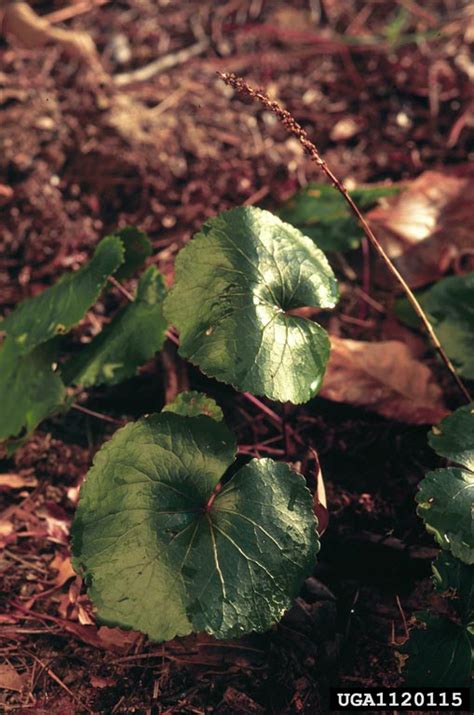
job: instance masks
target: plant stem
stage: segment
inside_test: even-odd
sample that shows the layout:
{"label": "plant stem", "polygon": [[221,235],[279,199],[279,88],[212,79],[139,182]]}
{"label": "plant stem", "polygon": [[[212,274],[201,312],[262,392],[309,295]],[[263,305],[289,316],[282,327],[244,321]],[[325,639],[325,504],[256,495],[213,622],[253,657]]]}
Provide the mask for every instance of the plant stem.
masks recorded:
{"label": "plant stem", "polygon": [[254,89],[241,78],[236,75],[218,72],[218,76],[227,84],[243,95],[258,101],[276,116],[290,133],[296,137],[312,160],[316,163],[343,197],[352,212],[358,220],[366,237],[371,245],[382,259],[387,268],[401,286],[414,310],[420,319],[434,346],[453,378],[460,391],[468,402],[472,402],[472,397],[457,373],[453,364],[441,344],[426,314],[406,281],[395,266],[374,234],[368,223],[351,197],[343,183],[338,179],[321,156],[316,146],[309,138],[307,133],[288,111],[284,109],[276,102],[271,100],[264,92]]}

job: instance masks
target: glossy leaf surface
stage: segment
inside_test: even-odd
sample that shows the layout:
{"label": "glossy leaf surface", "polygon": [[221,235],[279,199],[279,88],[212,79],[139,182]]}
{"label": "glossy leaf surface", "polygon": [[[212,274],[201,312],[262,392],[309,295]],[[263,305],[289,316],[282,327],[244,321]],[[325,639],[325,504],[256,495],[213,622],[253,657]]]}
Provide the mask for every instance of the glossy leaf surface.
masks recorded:
{"label": "glossy leaf surface", "polygon": [[231,384],[238,389],[278,400],[299,403],[309,400],[319,390],[329,354],[329,341],[325,330],[316,323],[289,313],[292,309],[304,306],[333,308],[338,299],[337,283],[325,256],[310,239],[269,212],[249,207],[241,207],[221,214],[207,222],[193,240],[181,251],[176,262],[176,281],[165,302],[165,315],[180,331],[180,354],[201,368],[205,374]]}
{"label": "glossy leaf surface", "polygon": [[235,440],[224,424],[203,416],[190,418],[167,412],[140,420],[121,429],[98,453],[81,491],[80,502],[72,533],[75,568],[82,572],[100,619],[105,623],[140,630],[159,641],[202,630],[222,638],[268,629],[288,608],[314,564],[318,545],[311,496],[302,477],[283,464],[267,460],[253,460],[241,469],[218,491],[216,486],[234,459]]}

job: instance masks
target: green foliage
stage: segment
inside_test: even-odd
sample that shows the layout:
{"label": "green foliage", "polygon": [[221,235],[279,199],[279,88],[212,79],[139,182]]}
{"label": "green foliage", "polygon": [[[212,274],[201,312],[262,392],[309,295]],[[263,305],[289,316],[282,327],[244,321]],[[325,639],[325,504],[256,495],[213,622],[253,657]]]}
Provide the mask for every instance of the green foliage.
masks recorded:
{"label": "green foliage", "polygon": [[219,489],[218,484],[235,457],[235,440],[224,424],[204,416],[190,418],[168,412],[142,419],[121,429],[98,453],[81,491],[81,497],[72,532],[74,566],[84,577],[101,622],[140,630],[159,641],[202,630],[222,638],[268,629],[288,608],[314,564],[318,546],[311,496],[302,478],[285,464],[266,459],[253,460],[239,471]]}
{"label": "green foliage", "polygon": [[428,437],[429,444],[437,454],[448,459],[453,462],[461,465],[474,472],[474,402],[458,409],[453,413],[444,419],[441,424],[433,428]]}
{"label": "green foliage", "polygon": [[14,342],[7,337],[0,351],[0,397],[1,401],[0,418],[0,440],[19,435],[24,429],[28,433],[32,432],[41,421],[55,412],[63,405],[65,397],[65,388],[57,372],[53,371],[52,364],[55,358],[56,349],[53,341],[40,345],[26,355],[18,355]]}
{"label": "green foliage", "polygon": [[443,550],[432,565],[435,590],[453,597],[453,604],[458,613],[460,623],[456,623],[447,618],[423,614],[418,618],[426,627],[411,632],[409,641],[401,651],[410,656],[404,672],[407,685],[440,686],[468,686],[470,682],[474,649],[474,521],[473,511],[474,493],[473,453],[474,412],[472,404],[460,408],[443,420],[434,428],[429,436],[430,445],[440,455],[467,468],[451,467],[428,473],[420,484],[417,497],[419,515],[423,518],[427,530],[434,535]]}
{"label": "green foliage", "polygon": [[[347,251],[359,247],[363,232],[340,193],[328,184],[309,183],[306,187],[298,192],[286,202],[279,212],[280,217],[285,221],[293,225],[316,243],[318,247],[324,251]],[[362,187],[349,192],[353,199],[361,209],[370,209],[380,198],[399,192],[398,187]]]}
{"label": "green foliage", "polygon": [[74,384],[86,387],[103,384],[114,385],[134,375],[138,367],[151,358],[162,346],[165,339],[166,323],[162,314],[162,305],[166,290],[162,276],[152,265],[145,272],[140,279],[135,300],[123,308],[92,342],[82,349],[75,358],[66,363],[61,373],[66,384]]}
{"label": "green foliage", "polygon": [[452,554],[467,563],[474,564],[474,517],[472,511],[472,505],[474,501],[474,474],[460,468],[453,467],[429,472],[419,485],[419,491],[416,498],[419,506],[417,510],[419,515],[423,520],[428,531],[434,535],[441,548],[451,550]]}
{"label": "green foliage", "polygon": [[109,326],[66,366],[61,375],[53,365],[59,358],[59,337],[70,331],[96,301],[111,275],[128,275],[139,267],[152,248],[144,233],[128,227],[103,239],[98,245],[90,261],[77,271],[65,275],[55,285],[21,304],[0,322],[0,329],[7,335],[0,349],[0,401],[2,408],[0,419],[0,440],[16,437],[24,432],[28,435],[44,419],[65,406],[65,384],[75,383],[86,386],[105,383],[114,384],[134,374],[138,366],[151,357],[162,346],[166,326],[162,313],[162,306],[165,290],[161,275],[152,267],[145,272],[139,283],[136,300],[117,315]]}
{"label": "green foliage", "polygon": [[205,374],[231,384],[237,389],[268,397],[275,400],[299,403],[309,400],[318,390],[322,381],[329,353],[329,341],[325,330],[314,322],[289,314],[290,310],[304,306],[333,308],[338,299],[337,282],[324,255],[312,242],[297,230],[266,211],[255,208],[241,207],[221,214],[207,222],[196,236],[180,253],[176,262],[176,281],[165,302],[165,315],[180,331],[180,354],[202,369]]}
{"label": "green foliage", "polygon": [[441,687],[468,687],[471,678],[472,662],[474,641],[470,633],[463,627],[444,617],[433,616],[426,613],[418,614],[417,618],[425,627],[412,631],[409,641],[399,650],[409,656],[404,672],[405,681],[408,686]]}
{"label": "green foliage", "polygon": [[[434,286],[418,295],[418,299],[433,326],[438,337],[446,352],[452,361],[460,375],[468,379],[474,380],[474,312],[472,307],[474,303],[474,272],[463,276],[452,276],[439,281]],[[413,328],[418,326],[420,321],[406,300],[399,300],[397,307],[397,311],[401,319]]]}
{"label": "green foliage", "polygon": [[111,236],[104,239],[99,243],[91,260],[79,270],[65,275],[55,285],[36,296],[23,302],[0,323],[0,330],[5,331],[15,346],[18,355],[25,355],[39,345],[48,341],[57,335],[65,334],[82,319],[87,310],[96,302],[109,276],[115,272],[124,259],[124,249],[120,238]]}
{"label": "green foliage", "polygon": [[432,565],[434,585],[437,591],[443,593],[448,592],[455,595],[457,600],[455,602],[462,622],[474,635],[474,567],[466,564],[451,555],[449,552],[441,551]]}
{"label": "green foliage", "polygon": [[129,226],[115,231],[113,235],[117,237],[122,241],[125,251],[124,259],[122,264],[115,273],[115,277],[119,280],[126,279],[135,273],[152,253],[152,246],[150,241],[145,233],[134,227]]}
{"label": "green foliage", "polygon": [[200,415],[205,415],[217,421],[222,421],[224,417],[222,410],[213,399],[202,393],[195,391],[186,391],[178,394],[174,400],[163,408],[162,412],[172,412],[183,416],[192,417],[196,417]]}

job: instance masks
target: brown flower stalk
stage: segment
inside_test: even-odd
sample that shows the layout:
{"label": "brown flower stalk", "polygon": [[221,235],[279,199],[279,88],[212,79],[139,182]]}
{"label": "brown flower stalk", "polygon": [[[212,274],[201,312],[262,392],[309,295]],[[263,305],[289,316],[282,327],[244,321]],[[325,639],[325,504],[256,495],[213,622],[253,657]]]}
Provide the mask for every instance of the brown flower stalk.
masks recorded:
{"label": "brown flower stalk", "polygon": [[414,310],[419,317],[434,346],[466,400],[471,403],[472,398],[458,374],[453,364],[441,344],[427,316],[410,287],[393,263],[385,251],[357,206],[350,196],[346,187],[334,174],[320,154],[316,146],[310,139],[307,133],[289,112],[281,107],[276,101],[272,101],[263,91],[252,88],[244,79],[232,74],[217,72],[218,76],[228,85],[235,89],[239,93],[259,102],[276,116],[289,132],[298,139],[305,151],[330,180],[333,185],[341,194],[353,213],[357,218],[368,241],[381,258],[390,272],[401,286]]}

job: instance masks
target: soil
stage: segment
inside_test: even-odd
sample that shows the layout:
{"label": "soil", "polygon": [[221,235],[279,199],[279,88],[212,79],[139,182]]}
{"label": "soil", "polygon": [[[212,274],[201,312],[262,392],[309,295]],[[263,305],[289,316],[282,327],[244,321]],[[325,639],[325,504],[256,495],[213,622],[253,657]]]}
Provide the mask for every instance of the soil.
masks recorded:
{"label": "soil", "polygon": [[[349,184],[409,180],[427,168],[462,163],[468,158],[470,89],[465,46],[474,33],[468,2],[435,0],[428,4],[374,0],[365,3],[239,0],[222,3],[119,0],[79,13],[64,25],[91,33],[108,74],[126,73],[208,38],[201,53],[146,80],[120,86],[99,82],[77,62],[66,60],[57,46],[27,51],[1,40],[0,105],[0,307],[4,313],[23,298],[34,295],[86,259],[98,239],[120,225],[133,223],[149,233],[155,249],[152,259],[171,283],[174,256],[206,218],[243,202],[274,209],[307,181],[322,178],[269,112],[238,98],[216,77],[216,70],[237,72],[284,104],[307,130],[336,174]],[[425,443],[428,428],[393,422],[358,408],[317,399],[298,409],[272,405],[304,440],[292,446],[291,457],[313,481],[316,470],[312,449],[318,453],[328,497],[330,518],[317,565],[295,605],[269,633],[227,643],[198,635],[157,646],[137,635],[96,628],[91,605],[78,578],[68,571],[68,532],[80,485],[95,451],[117,426],[99,415],[122,421],[162,408],[168,391],[187,385],[216,397],[241,445],[257,445],[257,454],[286,458],[284,441],[265,413],[226,387],[183,365],[172,347],[118,388],[91,391],[75,398],[90,414],[75,410],[44,423],[26,445],[1,460],[0,471],[30,479],[30,487],[0,491],[1,658],[22,676],[23,690],[0,690],[3,712],[68,713],[327,713],[329,685],[400,685],[401,656],[397,654],[415,612],[427,608],[440,613],[448,607],[432,591],[429,578],[434,545],[415,513],[415,488],[427,469],[440,463]],[[372,340],[385,337],[386,317],[368,303],[360,320],[360,298],[350,289],[360,282],[362,257],[357,252],[332,262],[345,289],[338,312],[317,317],[340,336]],[[71,351],[81,337],[94,334],[124,298],[112,288],[70,337]],[[426,354],[451,407],[459,398],[440,365]],[[370,294],[389,311],[394,295],[373,285]],[[62,2],[34,2],[37,12],[47,14],[67,6]]]}

